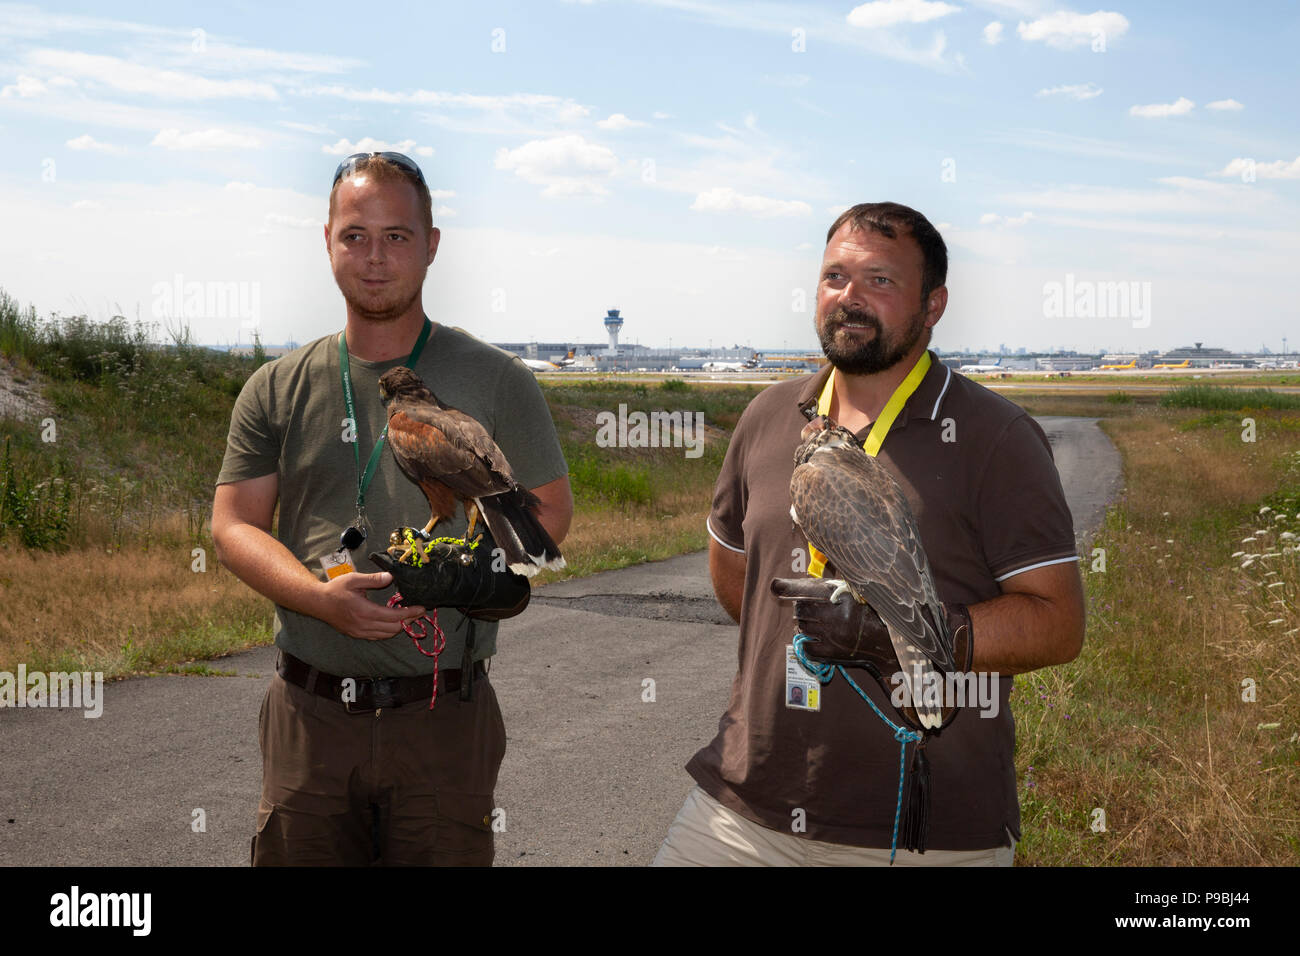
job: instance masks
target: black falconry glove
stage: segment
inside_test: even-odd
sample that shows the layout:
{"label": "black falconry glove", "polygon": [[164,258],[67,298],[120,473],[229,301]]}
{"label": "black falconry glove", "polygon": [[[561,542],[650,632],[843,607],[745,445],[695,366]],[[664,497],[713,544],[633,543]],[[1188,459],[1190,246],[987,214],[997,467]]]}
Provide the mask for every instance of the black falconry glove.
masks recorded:
{"label": "black falconry glove", "polygon": [[416,529],[403,528],[393,531],[387,553],[372,552],[368,557],[380,570],[390,572],[405,605],[429,608],[452,607],[473,620],[498,621],[520,614],[529,603],[531,592],[528,578],[507,570],[493,571],[494,546],[490,536],[481,534],[475,546],[452,539],[423,540]]}
{"label": "black falconry glove", "polygon": [[[885,623],[870,605],[858,603],[849,593],[842,594],[837,603],[829,603],[837,582],[828,579],[802,577],[773,579],[770,588],[779,601],[794,603],[794,619],[798,631],[811,639],[803,646],[807,656],[823,663],[867,669],[888,696],[893,694],[897,685],[889,679],[899,670],[899,663]],[[960,672],[969,672],[973,655],[971,621],[966,606],[961,604],[943,604],[946,622],[953,641],[954,660]],[[921,730],[922,726],[913,707],[906,704],[897,710],[913,729]],[[958,709],[953,706],[943,706],[941,728],[949,723]]]}

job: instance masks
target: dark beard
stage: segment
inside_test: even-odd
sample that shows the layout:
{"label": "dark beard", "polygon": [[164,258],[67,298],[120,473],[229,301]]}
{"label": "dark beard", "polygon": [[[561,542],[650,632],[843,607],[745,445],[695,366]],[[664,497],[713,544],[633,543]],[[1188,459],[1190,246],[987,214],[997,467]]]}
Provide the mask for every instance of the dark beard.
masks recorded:
{"label": "dark beard", "polygon": [[[828,315],[819,333],[820,344],[830,363],[843,374],[862,375],[879,373],[895,366],[909,353],[919,340],[924,330],[921,312],[912,317],[908,333],[891,349],[885,342],[881,325],[875,317],[863,312],[845,310],[841,307]],[[836,333],[845,322],[864,323],[876,333],[869,341],[856,346],[840,343],[836,338]]]}

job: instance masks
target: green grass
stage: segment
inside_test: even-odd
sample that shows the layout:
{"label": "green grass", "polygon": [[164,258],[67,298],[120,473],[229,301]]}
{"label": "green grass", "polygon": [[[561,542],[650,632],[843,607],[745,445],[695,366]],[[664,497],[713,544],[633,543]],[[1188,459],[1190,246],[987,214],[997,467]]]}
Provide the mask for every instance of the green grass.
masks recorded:
{"label": "green grass", "polygon": [[1300,409],[1300,396],[1259,388],[1245,389],[1199,384],[1192,384],[1173,389],[1161,397],[1161,407],[1215,410],[1282,409]]}
{"label": "green grass", "polygon": [[6,446],[0,464],[0,540],[15,540],[30,548],[57,549],[71,539],[123,548],[128,539],[160,533],[160,518],[184,512],[191,539],[200,543],[224,449],[230,413],[235,398],[258,361],[193,346],[185,329],[172,333],[170,345],[160,341],[157,326],[117,318],[98,324],[80,316],[39,319],[33,309],[20,310],[14,300],[0,290],[0,351],[14,362],[19,379],[45,378],[44,397],[53,410],[39,423],[0,418],[0,441]]}

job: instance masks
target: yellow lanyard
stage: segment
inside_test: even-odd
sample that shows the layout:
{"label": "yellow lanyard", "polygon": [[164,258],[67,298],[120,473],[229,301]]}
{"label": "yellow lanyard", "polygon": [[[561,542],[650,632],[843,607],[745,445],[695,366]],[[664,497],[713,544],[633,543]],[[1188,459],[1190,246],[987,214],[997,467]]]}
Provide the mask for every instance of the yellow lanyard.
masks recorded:
{"label": "yellow lanyard", "polygon": [[[864,446],[864,452],[873,457],[877,455],[895,419],[907,401],[919,386],[931,364],[928,349],[921,356],[911,371],[895,390],[872,426]],[[836,371],[832,369],[818,399],[817,414],[822,417],[828,416],[832,400]],[[815,577],[822,577],[827,558],[809,543],[810,562],[807,573]]]}

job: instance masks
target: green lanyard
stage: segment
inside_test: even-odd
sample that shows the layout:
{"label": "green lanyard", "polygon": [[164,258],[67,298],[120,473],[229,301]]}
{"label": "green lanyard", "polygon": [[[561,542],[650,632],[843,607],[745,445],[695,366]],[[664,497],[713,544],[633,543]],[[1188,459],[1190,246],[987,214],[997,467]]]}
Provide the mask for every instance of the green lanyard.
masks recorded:
{"label": "green lanyard", "polygon": [[[358,518],[363,518],[365,491],[372,479],[378,463],[388,427],[386,423],[375,445],[363,474],[360,466],[358,424],[354,402],[345,332],[339,337],[339,357],[345,402],[348,415],[353,424],[354,432],[353,446],[358,480],[357,500]],[[413,370],[432,330],[432,322],[426,317],[421,332],[405,365]]]}

